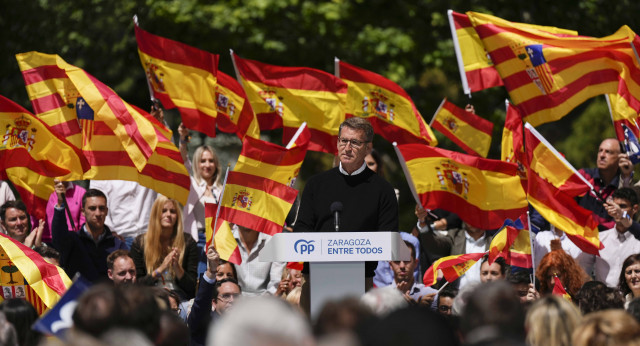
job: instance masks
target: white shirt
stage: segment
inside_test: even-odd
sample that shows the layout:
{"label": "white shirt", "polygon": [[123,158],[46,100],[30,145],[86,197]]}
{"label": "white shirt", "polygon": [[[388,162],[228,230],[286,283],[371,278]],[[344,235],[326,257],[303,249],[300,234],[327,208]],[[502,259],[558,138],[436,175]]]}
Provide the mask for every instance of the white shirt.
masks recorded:
{"label": "white shirt", "polygon": [[595,260],[595,276],[596,280],[604,282],[610,287],[617,287],[619,283],[619,279],[622,268],[622,264],[627,257],[633,254],[640,253],[640,241],[635,238],[630,232],[626,231],[623,233],[618,232],[615,227],[607,231],[600,232],[600,242],[604,245],[604,249],[600,250],[600,257],[594,256]]}
{"label": "white shirt", "polygon": [[252,249],[246,249],[240,239],[238,227],[234,225],[232,229],[232,233],[237,242],[242,261],[241,265],[236,265],[238,277],[238,282],[242,290],[242,294],[246,296],[253,296],[262,295],[267,293],[276,294],[277,286],[281,279],[283,270],[285,266],[286,262],[262,262],[258,260],[259,253],[271,236],[260,232],[257,241]]}
{"label": "white shirt", "polygon": [[[465,250],[465,254],[474,253],[482,253],[486,252],[486,244],[488,240],[486,233],[476,240],[475,240],[465,231],[464,235],[466,239]],[[459,289],[462,289],[466,285],[475,282],[480,282],[480,273],[481,261],[477,261],[464,275],[460,277]]]}
{"label": "white shirt", "polygon": [[350,174],[346,172],[347,171],[343,169],[341,162],[339,164],[339,172],[345,175],[350,176],[356,175],[362,172],[363,172],[366,167],[366,162],[363,163],[363,165],[352,173]]}
{"label": "white shirt", "polygon": [[563,250],[569,254],[585,271],[588,275],[592,275],[594,260],[592,255],[584,252],[579,248],[568,238],[564,232],[555,230],[562,235],[558,236],[555,232],[548,230],[544,231],[541,231],[536,234],[533,243],[534,248],[533,251],[533,255],[536,268],[537,268],[541,260],[546,254],[550,252],[550,242],[554,239],[559,239]]}
{"label": "white shirt", "polygon": [[147,231],[151,208],[158,195],[154,190],[144,187],[136,182],[119,180],[92,180],[89,187],[102,191],[107,197],[107,201],[108,213],[104,223],[112,230],[116,232],[120,236],[133,238]]}

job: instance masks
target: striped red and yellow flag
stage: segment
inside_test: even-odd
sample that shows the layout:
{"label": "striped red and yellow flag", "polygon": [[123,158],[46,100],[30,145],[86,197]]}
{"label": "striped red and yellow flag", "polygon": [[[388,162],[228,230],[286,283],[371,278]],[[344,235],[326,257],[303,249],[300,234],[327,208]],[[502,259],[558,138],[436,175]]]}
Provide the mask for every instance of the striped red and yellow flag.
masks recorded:
{"label": "striped red and yellow flag", "polygon": [[506,115],[505,124],[503,129],[502,140],[501,160],[503,161],[515,163],[518,167],[518,174],[521,180],[524,189],[526,190],[527,186],[527,180],[526,155],[524,149],[524,134],[522,118],[516,106],[510,105],[508,101],[506,101]]}
{"label": "striped red and yellow flag", "polygon": [[[242,261],[237,242],[231,231],[230,225],[228,221],[220,219],[216,220],[216,214],[218,209],[218,205],[214,203],[205,203],[205,227],[206,241],[205,252],[213,242],[213,244],[221,259],[228,261],[237,265],[241,265]],[[214,230],[214,225],[215,223],[216,230]]]}
{"label": "striped red and yellow flag", "polygon": [[550,183],[555,187],[573,197],[581,195],[593,189],[592,185],[531,125],[527,123],[524,130],[526,143],[527,166],[539,176]]}
{"label": "striped red and yellow flag", "polygon": [[554,277],[554,286],[552,292],[552,294],[557,295],[569,301],[569,302],[573,302],[571,297],[570,295],[565,289],[559,277],[557,275],[555,276]]}
{"label": "striped red and yellow flag", "polygon": [[47,202],[53,190],[53,181],[55,177],[66,180],[79,180],[90,167],[82,152],[63,138],[58,138],[44,122],[14,102],[0,95],[0,127],[5,128],[0,151],[0,177],[11,180],[28,209],[29,213],[40,219],[44,219]]}
{"label": "striped red and yellow flag", "polygon": [[301,165],[304,159],[311,135],[304,126],[297,133],[297,138],[292,142],[296,145],[289,150],[271,143],[249,137],[245,137],[242,150],[234,171],[229,173],[224,190],[220,210],[220,218],[245,227],[272,235],[281,232],[286,218],[294,202],[298,192],[293,186]]}
{"label": "striped red and yellow flag", "polygon": [[630,132],[634,135],[636,139],[640,138],[640,124],[638,124],[638,112],[630,106],[624,96],[617,94],[609,94],[606,95],[617,139],[623,143],[625,140],[625,130]]}
{"label": "striped red and yellow flag", "polygon": [[461,276],[475,264],[480,259],[486,254],[484,253],[472,253],[468,254],[454,255],[440,258],[433,263],[431,267],[428,268],[423,277],[423,282],[425,286],[431,286],[437,282],[437,274],[438,270],[442,271],[444,277],[448,282],[452,282]]}
{"label": "striped red and yellow flag", "polygon": [[217,122],[218,129],[224,132],[231,133],[236,133],[238,137],[242,140],[245,135],[255,138],[259,138],[260,132],[258,121],[242,87],[237,80],[218,70],[218,82],[216,92],[216,105],[218,113]]}
{"label": "striped red and yellow flag", "polygon": [[474,114],[458,107],[445,98],[442,102],[434,115],[430,126],[439,131],[458,145],[468,154],[483,157],[487,157],[490,147],[493,128],[493,123]]}
{"label": "striped red and yellow flag", "polygon": [[510,265],[525,268],[532,268],[532,259],[530,237],[530,233],[528,229],[523,229],[522,225],[517,225],[508,219],[504,227],[494,236],[490,244],[488,260],[490,264],[494,262],[497,257],[503,257],[506,263]]}
{"label": "striped red and yellow flag", "polygon": [[[126,106],[127,111],[136,117],[136,123],[130,126],[138,126],[142,129],[150,128],[153,132],[144,136],[155,144],[144,166],[140,167],[133,160],[128,149],[131,143],[122,142],[120,137],[108,124],[113,121],[107,117],[112,113],[104,112],[105,108],[96,108],[84,98],[81,89],[77,89],[72,80],[66,75],[64,70],[54,65],[46,65],[52,62],[61,61],[60,57],[27,53],[18,56],[31,101],[38,116],[51,127],[52,131],[60,138],[65,138],[80,148],[91,166],[90,170],[85,173],[83,179],[113,180],[112,179],[135,181],[181,203],[186,203],[190,186],[190,180],[179,151],[171,141],[172,133],[165,127],[147,113],[117,98],[121,104]],[[32,63],[42,63],[38,68],[26,69]],[[117,104],[116,96],[110,97],[110,103]],[[79,127],[82,122],[88,126]]]}
{"label": "striped red and yellow flag", "polygon": [[[449,23],[451,28],[453,41],[465,95],[489,88],[503,85],[502,79],[495,68],[491,59],[467,15],[448,10]],[[518,25],[540,30],[553,34],[566,35],[578,35],[576,31],[544,26],[518,23]]]}
{"label": "striped red and yellow flag", "polygon": [[437,140],[430,128],[426,123],[407,92],[394,82],[380,75],[352,65],[339,61],[337,68],[338,74],[348,85],[348,91],[346,107],[347,117],[357,116],[368,119],[374,128],[374,132],[389,141],[402,144],[411,143],[420,143],[437,146]]}
{"label": "striped red and yellow flag", "polygon": [[527,207],[526,197],[517,173],[517,165],[503,161],[486,159],[419,144],[396,145],[397,153],[415,199],[426,209],[434,209],[438,208],[457,213],[465,222],[474,227],[487,230],[499,228],[506,219],[515,219],[525,212]]}
{"label": "striped red and yellow flag", "polygon": [[640,101],[640,68],[630,44],[636,34],[627,26],[622,27],[612,35],[601,38],[567,35],[558,35],[511,22],[489,15],[472,12],[466,12],[495,65],[513,102],[517,105],[525,116],[524,120],[535,126],[560,119],[579,104],[596,95],[611,93],[618,93]]}
{"label": "striped red and yellow flag", "polygon": [[33,304],[40,315],[46,310],[53,307],[72,283],[62,268],[47,262],[36,252],[4,234],[0,234],[0,266],[2,270],[0,274],[0,282],[2,299],[19,298],[24,298]]}
{"label": "striped red and yellow flag", "polygon": [[214,138],[216,134],[216,116],[218,112],[216,103],[217,99],[213,97],[216,92],[219,55],[213,54],[182,43],[152,34],[135,25],[135,31],[140,59],[154,97],[161,101],[165,108],[177,108],[186,127],[203,133]]}
{"label": "striped red and yellow flag", "polygon": [[127,103],[120,98],[114,91],[81,69],[67,63],[60,56],[33,52],[16,55],[26,86],[36,114],[45,122],[83,151],[101,150],[92,147],[91,143],[98,145],[102,143],[90,142],[94,134],[100,131],[97,127],[98,121],[113,132],[114,136],[124,149],[120,154],[127,155],[137,170],[142,170],[158,144],[153,126]]}
{"label": "striped red and yellow flag", "polygon": [[339,126],[345,119],[345,106],[347,95],[347,85],[341,80],[326,72],[306,67],[285,67],[265,64],[257,61],[239,58],[235,53],[231,55],[250,103],[257,116],[261,130],[283,128],[283,141],[288,141],[303,122],[306,122],[311,134],[311,141],[307,150],[336,153],[337,149],[336,143]]}

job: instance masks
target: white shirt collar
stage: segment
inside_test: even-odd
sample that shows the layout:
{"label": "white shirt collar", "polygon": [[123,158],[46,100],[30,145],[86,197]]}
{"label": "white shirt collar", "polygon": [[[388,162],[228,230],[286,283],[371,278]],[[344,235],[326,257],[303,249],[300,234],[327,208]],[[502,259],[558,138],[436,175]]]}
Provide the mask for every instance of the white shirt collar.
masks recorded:
{"label": "white shirt collar", "polygon": [[475,244],[480,243],[480,242],[485,240],[486,236],[486,232],[480,237],[476,240],[473,238],[465,231],[465,233],[464,234],[467,241]]}
{"label": "white shirt collar", "polygon": [[351,174],[347,173],[343,168],[341,162],[339,164],[339,171],[343,174],[349,176],[353,176],[363,172],[365,170],[366,166],[366,162],[364,162],[362,166],[356,170]]}

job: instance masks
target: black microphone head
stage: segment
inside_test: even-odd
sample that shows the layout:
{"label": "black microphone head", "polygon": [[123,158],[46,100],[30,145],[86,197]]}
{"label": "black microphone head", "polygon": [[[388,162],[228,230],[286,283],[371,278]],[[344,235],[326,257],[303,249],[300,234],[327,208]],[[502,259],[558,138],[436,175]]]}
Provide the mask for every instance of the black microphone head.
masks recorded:
{"label": "black microphone head", "polygon": [[330,209],[331,213],[340,212],[343,210],[343,206],[342,202],[338,201],[335,202],[334,202],[330,205]]}

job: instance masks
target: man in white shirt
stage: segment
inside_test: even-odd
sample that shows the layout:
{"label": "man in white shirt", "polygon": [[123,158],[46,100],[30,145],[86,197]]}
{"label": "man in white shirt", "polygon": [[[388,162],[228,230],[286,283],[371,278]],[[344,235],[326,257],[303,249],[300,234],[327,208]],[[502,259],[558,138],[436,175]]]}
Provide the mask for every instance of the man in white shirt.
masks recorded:
{"label": "man in white shirt", "polygon": [[595,274],[596,280],[604,282],[610,287],[617,287],[623,262],[627,257],[633,254],[640,253],[640,241],[636,239],[630,231],[631,229],[640,227],[633,219],[639,208],[638,201],[638,197],[635,191],[630,188],[621,188],[612,193],[612,199],[603,205],[609,214],[615,220],[615,227],[606,231],[600,233],[600,240],[604,246],[604,249],[600,250],[600,256],[594,256],[595,266]]}
{"label": "man in white shirt", "polygon": [[136,182],[119,180],[91,180],[90,187],[102,191],[107,197],[109,212],[105,221],[106,225],[124,239],[129,248],[135,237],[147,231],[151,208],[158,195],[154,190],[144,187]]}

